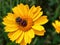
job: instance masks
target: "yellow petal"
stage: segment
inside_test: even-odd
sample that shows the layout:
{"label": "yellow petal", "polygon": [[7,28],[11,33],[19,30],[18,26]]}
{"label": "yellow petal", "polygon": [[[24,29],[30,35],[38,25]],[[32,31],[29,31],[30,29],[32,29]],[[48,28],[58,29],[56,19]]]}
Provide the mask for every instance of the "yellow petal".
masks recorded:
{"label": "yellow petal", "polygon": [[60,28],[57,27],[56,30],[56,31],[59,35],[60,32]]}
{"label": "yellow petal", "polygon": [[41,17],[37,19],[34,23],[34,24],[38,24],[42,25],[48,22],[47,16],[41,16]]}
{"label": "yellow petal", "polygon": [[35,6],[31,11],[32,14],[35,14],[37,10],[37,8]]}
{"label": "yellow petal", "polygon": [[39,36],[44,36],[45,30],[40,31],[34,30],[35,34]]}
{"label": "yellow petal", "polygon": [[8,32],[8,37],[11,38],[12,34],[16,33],[14,32],[10,32],[9,34]]}
{"label": "yellow petal", "polygon": [[16,32],[11,35],[10,40],[14,41],[21,35],[22,31],[21,30],[17,30]]}
{"label": "yellow petal", "polygon": [[13,13],[8,13],[6,17],[9,21],[10,20],[15,21],[15,17],[16,18]]}
{"label": "yellow petal", "polygon": [[60,26],[60,21],[56,20],[55,23],[56,25]]}
{"label": "yellow petal", "polygon": [[16,26],[17,26],[16,22],[8,19],[6,18],[4,18],[4,22],[2,22],[4,25],[9,26],[13,26],[11,27]]}
{"label": "yellow petal", "polygon": [[60,22],[57,20],[54,22],[57,24]]}
{"label": "yellow petal", "polygon": [[55,23],[52,23],[52,24],[54,27],[57,33],[60,33],[60,25],[58,21],[56,19]]}
{"label": "yellow petal", "polygon": [[34,10],[35,6],[34,4],[31,8],[30,7],[29,13]]}
{"label": "yellow petal", "polygon": [[20,15],[19,11],[18,11],[17,7],[16,7],[12,8],[12,9],[14,13],[14,14],[19,15]]}
{"label": "yellow petal", "polygon": [[56,27],[55,23],[52,23],[52,24],[56,29]]}
{"label": "yellow petal", "polygon": [[12,8],[12,9],[15,15],[16,14],[18,17],[23,15],[22,9],[21,11],[19,4],[17,7]]}
{"label": "yellow petal", "polygon": [[36,16],[37,17],[33,19],[33,21],[37,20],[43,13],[42,11]]}
{"label": "yellow petal", "polygon": [[27,35],[28,34],[30,38],[34,38],[35,35],[33,29],[29,29],[31,30],[27,31]]}
{"label": "yellow petal", "polygon": [[32,12],[35,8],[35,5],[33,5],[30,9],[28,13],[28,14],[32,19],[33,15]]}
{"label": "yellow petal", "polygon": [[29,11],[29,6],[28,5],[24,5],[26,6],[26,10]]}
{"label": "yellow petal", "polygon": [[8,18],[4,18],[4,22],[1,22],[5,25],[6,25],[10,26],[8,25],[12,26],[10,25],[14,24],[16,23],[11,20],[6,19]]}
{"label": "yellow petal", "polygon": [[18,30],[18,27],[13,26],[13,27],[6,26],[4,29],[5,29],[5,32],[12,32]]}
{"label": "yellow petal", "polygon": [[19,6],[20,9],[23,13],[23,15],[28,15],[29,7],[28,5],[25,5],[21,3]]}
{"label": "yellow petal", "polygon": [[26,5],[24,7],[24,15],[28,15],[29,7],[30,6]]}
{"label": "yellow petal", "polygon": [[22,3],[16,7],[19,8],[17,10],[19,11],[19,15],[22,16],[28,15],[29,7],[28,5],[23,5]]}
{"label": "yellow petal", "polygon": [[22,33],[16,41],[16,43],[21,43],[22,39],[23,41],[24,36],[24,32],[22,32]]}
{"label": "yellow petal", "polygon": [[32,38],[30,38],[28,34],[25,32],[24,37],[25,43],[29,43],[30,45]]}
{"label": "yellow petal", "polygon": [[15,17],[12,15],[14,14],[8,13],[8,15],[4,18],[3,19],[4,22],[1,22],[5,25],[10,25],[11,26],[16,24],[15,21]]}
{"label": "yellow petal", "polygon": [[34,17],[35,19],[38,14],[39,16],[39,12],[41,14],[40,12],[41,10],[40,6],[35,7],[34,4],[29,11],[29,14],[27,14],[31,16],[30,17],[34,19]]}
{"label": "yellow petal", "polygon": [[40,14],[38,13],[42,14],[40,13],[41,9],[39,5],[37,8],[36,6],[37,9],[35,13],[34,13],[32,17],[35,18]]}
{"label": "yellow petal", "polygon": [[24,13],[25,12],[24,7],[25,5],[21,3],[19,6],[22,12]]}
{"label": "yellow petal", "polygon": [[39,25],[36,24],[31,27],[34,29],[40,31],[44,30],[44,27],[40,25]]}
{"label": "yellow petal", "polygon": [[27,43],[25,43],[24,38],[20,44],[21,45],[27,45]]}

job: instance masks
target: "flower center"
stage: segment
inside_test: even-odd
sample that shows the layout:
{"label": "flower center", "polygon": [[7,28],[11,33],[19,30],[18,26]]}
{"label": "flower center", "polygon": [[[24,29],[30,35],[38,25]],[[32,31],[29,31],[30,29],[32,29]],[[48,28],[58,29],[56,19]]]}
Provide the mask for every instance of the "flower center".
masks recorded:
{"label": "flower center", "polygon": [[17,19],[16,17],[16,21],[20,30],[25,31],[26,31],[30,30],[33,24],[32,18],[31,18],[28,16],[23,16],[22,18],[18,17]]}

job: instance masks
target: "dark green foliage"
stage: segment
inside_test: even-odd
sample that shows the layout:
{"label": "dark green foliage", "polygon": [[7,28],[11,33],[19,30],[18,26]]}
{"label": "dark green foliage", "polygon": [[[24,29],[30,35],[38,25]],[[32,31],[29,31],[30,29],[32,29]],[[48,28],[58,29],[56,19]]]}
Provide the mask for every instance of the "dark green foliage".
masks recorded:
{"label": "dark green foliage", "polygon": [[49,20],[49,22],[42,26],[44,26],[46,30],[46,31],[45,35],[43,37],[35,36],[35,37],[31,43],[30,45],[60,45],[60,34],[57,34],[55,31],[54,27],[52,26],[52,22],[54,22],[57,18],[59,21],[60,11],[60,0],[0,0],[0,45],[19,45],[14,42],[12,42],[8,39],[7,34],[8,33],[4,32],[4,25],[2,24],[3,18],[4,17],[6,16],[8,12],[12,12],[12,8],[18,4],[22,3],[27,4],[31,7],[32,5],[41,6],[45,16],[46,15],[47,15]]}

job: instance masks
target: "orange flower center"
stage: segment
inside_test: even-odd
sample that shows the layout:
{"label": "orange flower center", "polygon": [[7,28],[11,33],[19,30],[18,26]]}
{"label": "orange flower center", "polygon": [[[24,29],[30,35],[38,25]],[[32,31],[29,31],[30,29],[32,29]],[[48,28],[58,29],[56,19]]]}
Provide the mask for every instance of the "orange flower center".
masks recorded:
{"label": "orange flower center", "polygon": [[16,18],[16,21],[20,30],[24,31],[28,31],[31,27],[33,24],[32,18],[25,16],[21,18],[19,17]]}

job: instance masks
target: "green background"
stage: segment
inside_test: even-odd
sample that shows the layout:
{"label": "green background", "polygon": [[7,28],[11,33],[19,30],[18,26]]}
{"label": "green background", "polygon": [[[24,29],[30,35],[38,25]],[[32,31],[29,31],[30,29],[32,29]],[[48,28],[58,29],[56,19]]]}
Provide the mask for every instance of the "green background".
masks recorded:
{"label": "green background", "polygon": [[57,34],[55,31],[54,27],[52,26],[52,22],[53,22],[58,19],[59,21],[60,11],[60,0],[0,0],[0,45],[20,45],[15,43],[16,42],[11,42],[7,36],[7,34],[8,33],[4,32],[4,25],[2,23],[3,19],[2,21],[3,17],[5,17],[6,16],[8,12],[12,12],[12,8],[17,5],[21,3],[28,4],[31,8],[32,5],[41,6],[45,16],[46,15],[47,15],[49,20],[49,22],[42,26],[44,26],[46,30],[46,31],[45,35],[41,37],[39,36],[35,36],[35,37],[32,41],[30,45],[60,45],[60,34]]}

